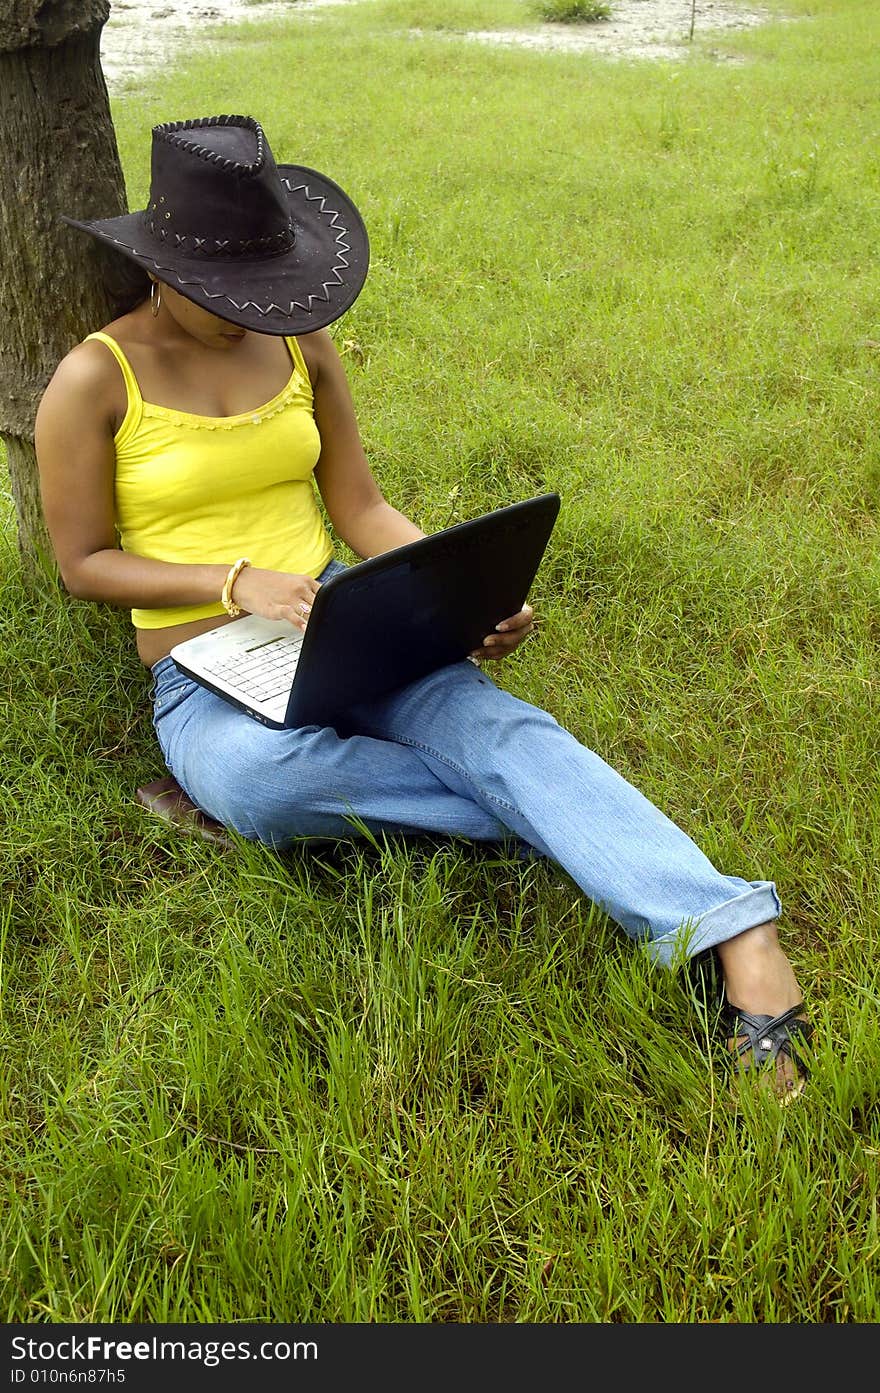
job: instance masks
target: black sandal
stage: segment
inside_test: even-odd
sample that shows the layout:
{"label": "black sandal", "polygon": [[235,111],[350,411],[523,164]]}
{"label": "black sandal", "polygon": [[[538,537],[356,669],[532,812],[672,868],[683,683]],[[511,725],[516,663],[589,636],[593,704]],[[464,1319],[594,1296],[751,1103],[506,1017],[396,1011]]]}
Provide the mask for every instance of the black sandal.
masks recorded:
{"label": "black sandal", "polygon": [[797,1080],[791,1083],[784,1093],[777,1095],[781,1103],[788,1103],[801,1094],[809,1076],[809,1071],[798,1045],[799,1036],[804,1044],[808,1044],[813,1029],[810,1022],[798,1018],[798,1013],[803,1010],[803,1003],[799,1003],[776,1017],[751,1014],[724,1000],[721,1010],[721,1020],[728,1039],[737,1042],[731,1052],[735,1073],[741,1075],[773,1065],[781,1054],[790,1060],[797,1070]]}

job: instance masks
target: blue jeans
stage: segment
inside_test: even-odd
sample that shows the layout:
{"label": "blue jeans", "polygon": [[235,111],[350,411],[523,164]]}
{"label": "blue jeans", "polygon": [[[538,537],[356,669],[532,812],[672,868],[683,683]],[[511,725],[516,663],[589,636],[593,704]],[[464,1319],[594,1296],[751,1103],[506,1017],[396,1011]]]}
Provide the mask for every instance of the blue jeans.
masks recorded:
{"label": "blue jeans", "polygon": [[468,661],[448,666],[389,696],[363,704],[346,719],[346,733],[316,725],[280,731],[267,728],[181,674],[170,657],[154,665],[154,725],[167,767],[201,810],[247,838],[281,849],[300,838],[351,838],[359,821],[375,832],[448,835],[484,842],[519,841],[562,866],[585,894],[666,967],[779,915],[780,905],[774,883],[721,875],[692,840],[621,776],[543,711],[499,689],[486,673]]}

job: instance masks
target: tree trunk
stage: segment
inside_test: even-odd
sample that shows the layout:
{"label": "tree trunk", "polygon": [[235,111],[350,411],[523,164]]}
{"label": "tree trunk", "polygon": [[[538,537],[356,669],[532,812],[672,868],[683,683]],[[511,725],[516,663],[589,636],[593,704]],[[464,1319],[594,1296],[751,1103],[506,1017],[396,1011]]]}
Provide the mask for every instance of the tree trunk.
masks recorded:
{"label": "tree trunk", "polygon": [[100,34],[110,10],[109,0],[0,0],[0,124],[4,145],[0,171],[0,436],[6,448],[23,561],[29,578],[45,577],[52,553],[43,522],[33,444],[34,419],[38,402],[59,360],[88,333],[112,317],[104,280],[105,252],[93,241],[60,221],[62,212],[80,218],[111,216],[127,211],[124,182],[100,59]]}

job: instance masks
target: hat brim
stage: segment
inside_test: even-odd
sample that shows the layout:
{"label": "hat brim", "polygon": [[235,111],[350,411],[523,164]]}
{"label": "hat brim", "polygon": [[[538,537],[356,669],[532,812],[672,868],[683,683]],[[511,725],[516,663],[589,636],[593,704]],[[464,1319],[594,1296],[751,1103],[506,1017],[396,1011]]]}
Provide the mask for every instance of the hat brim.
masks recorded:
{"label": "hat brim", "polygon": [[329,325],[349,309],[364,285],[369,265],[369,241],[364,223],[355,205],[332,179],[304,166],[278,165],[278,172],[287,194],[295,243],[290,251],[269,257],[193,257],[159,244],[147,227],[143,210],[104,220],[82,221],[63,215],[64,222],[93,236],[129,258],[188,299],[230,323],[265,334],[286,335],[304,334]]}

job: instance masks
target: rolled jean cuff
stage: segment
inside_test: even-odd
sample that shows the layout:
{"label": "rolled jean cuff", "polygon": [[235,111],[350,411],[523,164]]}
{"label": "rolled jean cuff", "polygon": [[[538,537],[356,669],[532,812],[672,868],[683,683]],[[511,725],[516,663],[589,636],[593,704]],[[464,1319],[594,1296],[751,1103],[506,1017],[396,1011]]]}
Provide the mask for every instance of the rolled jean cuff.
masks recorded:
{"label": "rolled jean cuff", "polygon": [[750,882],[752,889],[717,906],[698,919],[686,921],[674,932],[645,942],[644,946],[652,958],[663,967],[671,967],[761,924],[775,920],[781,912],[781,904],[774,882],[758,881]]}

